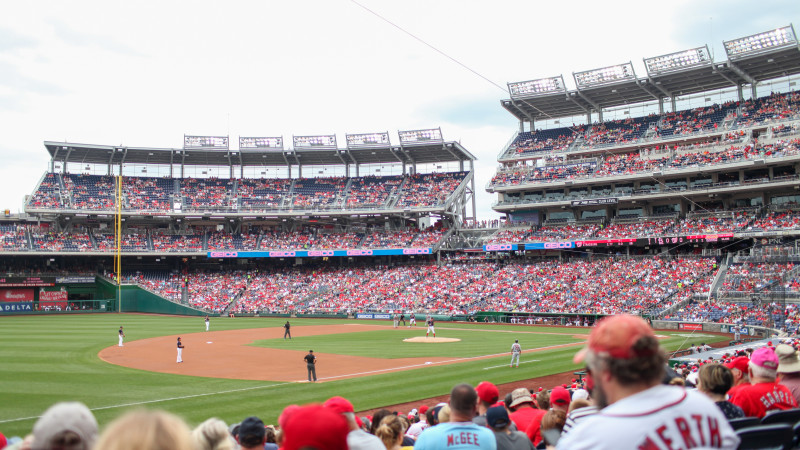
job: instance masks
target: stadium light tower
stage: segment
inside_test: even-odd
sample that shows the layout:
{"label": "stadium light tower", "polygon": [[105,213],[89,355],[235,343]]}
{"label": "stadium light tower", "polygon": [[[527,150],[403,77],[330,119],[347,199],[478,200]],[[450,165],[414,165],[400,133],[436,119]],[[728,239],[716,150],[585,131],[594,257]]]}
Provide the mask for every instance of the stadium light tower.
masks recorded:
{"label": "stadium light tower", "polygon": [[578,89],[587,88],[622,82],[635,80],[636,76],[631,62],[621,64],[595,69],[572,73]]}
{"label": "stadium light tower", "polygon": [[725,50],[730,60],[738,59],[764,53],[768,53],[783,48],[797,47],[798,42],[792,25],[728,41],[723,42]]}
{"label": "stadium light tower", "polygon": [[644,59],[645,66],[648,74],[651,77],[693,68],[705,66],[710,66],[713,62],[709,50],[707,46],[696,48]]}
{"label": "stadium light tower", "polygon": [[509,93],[512,99],[524,98],[555,93],[565,93],[566,90],[562,74],[558,76],[519,82],[507,83]]}

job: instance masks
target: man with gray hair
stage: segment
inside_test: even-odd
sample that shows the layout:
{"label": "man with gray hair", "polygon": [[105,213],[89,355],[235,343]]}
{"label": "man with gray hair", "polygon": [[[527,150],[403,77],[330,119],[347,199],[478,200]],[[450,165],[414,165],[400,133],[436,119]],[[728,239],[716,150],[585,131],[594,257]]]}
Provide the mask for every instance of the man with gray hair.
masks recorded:
{"label": "man with gray hair", "polygon": [[754,351],[750,359],[748,369],[751,384],[743,386],[735,391],[730,398],[730,402],[742,408],[746,416],[763,418],[768,411],[797,408],[797,404],[791,392],[787,387],[776,382],[779,359],[775,352],[769,347],[764,346]]}
{"label": "man with gray hair", "polygon": [[600,411],[584,419],[558,441],[556,449],[617,449],[622,446],[626,448],[711,448],[736,449],[740,440],[719,408],[701,393],[675,386],[662,385],[667,358],[650,326],[640,317],[622,314],[604,318],[594,327],[587,341],[587,346],[575,356],[574,362],[586,361],[588,378],[594,383],[592,394]]}
{"label": "man with gray hair", "polygon": [[31,448],[39,450],[51,450],[67,448],[74,450],[89,450],[93,448],[98,436],[98,425],[96,419],[85,404],[78,402],[60,402],[51,407],[38,419],[33,428],[33,442]]}
{"label": "man with gray hair", "polygon": [[347,421],[349,429],[350,430],[347,436],[347,445],[350,450],[368,450],[385,448],[380,438],[364,431],[360,428],[354,413],[354,408],[351,402],[344,398],[339,396],[335,396],[327,400],[322,406],[343,415]]}

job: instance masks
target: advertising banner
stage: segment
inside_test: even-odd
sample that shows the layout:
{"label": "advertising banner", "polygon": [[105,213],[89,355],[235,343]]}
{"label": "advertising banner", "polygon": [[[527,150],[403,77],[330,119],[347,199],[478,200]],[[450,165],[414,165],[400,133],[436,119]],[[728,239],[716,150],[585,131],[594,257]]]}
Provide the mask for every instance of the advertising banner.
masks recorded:
{"label": "advertising banner", "polygon": [[0,314],[4,313],[27,312],[33,312],[33,302],[4,302],[0,304]]}
{"label": "advertising banner", "polygon": [[34,298],[34,289],[0,289],[0,302],[33,302]]}
{"label": "advertising banner", "polygon": [[62,289],[57,291],[50,291],[40,290],[39,295],[39,303],[40,307],[57,307],[66,308],[68,297],[67,291]]}
{"label": "advertising banner", "polygon": [[391,319],[391,315],[390,314],[380,313],[360,313],[356,315],[357,320],[358,319]]}
{"label": "advertising banner", "polygon": [[702,331],[703,327],[701,323],[680,323],[679,325],[679,329],[682,330]]}

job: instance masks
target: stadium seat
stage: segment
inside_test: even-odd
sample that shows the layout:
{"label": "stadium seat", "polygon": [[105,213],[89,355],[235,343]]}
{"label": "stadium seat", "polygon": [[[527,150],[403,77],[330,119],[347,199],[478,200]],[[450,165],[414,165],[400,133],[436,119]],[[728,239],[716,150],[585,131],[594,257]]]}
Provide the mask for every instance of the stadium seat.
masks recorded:
{"label": "stadium seat", "polygon": [[761,420],[761,424],[765,425],[772,424],[785,424],[794,425],[800,422],[800,408],[796,408],[794,409],[768,412],[765,417]]}
{"label": "stadium seat", "polygon": [[791,448],[794,435],[793,427],[787,424],[773,424],[769,425],[761,425],[744,428],[737,430],[736,433],[741,439],[738,449],[742,450],[751,449],[787,449]]}
{"label": "stadium seat", "polygon": [[733,419],[729,420],[730,425],[732,426],[734,430],[738,430],[744,428],[750,427],[757,426],[761,424],[761,420],[756,417],[745,417],[743,418]]}

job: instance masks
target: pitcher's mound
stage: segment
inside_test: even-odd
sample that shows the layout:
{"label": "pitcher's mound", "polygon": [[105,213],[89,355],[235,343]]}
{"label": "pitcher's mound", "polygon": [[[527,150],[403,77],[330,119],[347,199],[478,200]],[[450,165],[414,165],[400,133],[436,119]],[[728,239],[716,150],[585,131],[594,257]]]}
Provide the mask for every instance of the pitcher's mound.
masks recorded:
{"label": "pitcher's mound", "polygon": [[456,342],[461,341],[461,339],[453,338],[444,338],[440,337],[436,338],[432,337],[414,337],[410,338],[404,339],[404,342],[423,343],[439,343]]}

